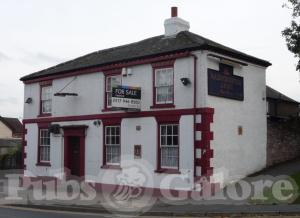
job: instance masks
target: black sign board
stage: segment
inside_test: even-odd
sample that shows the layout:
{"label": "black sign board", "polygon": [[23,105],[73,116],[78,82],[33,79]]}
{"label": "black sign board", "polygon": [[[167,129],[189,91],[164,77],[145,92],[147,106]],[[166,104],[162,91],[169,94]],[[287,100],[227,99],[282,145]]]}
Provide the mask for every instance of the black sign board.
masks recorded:
{"label": "black sign board", "polygon": [[222,97],[236,100],[243,101],[244,99],[244,84],[243,77],[233,75],[233,67],[224,64],[220,64],[220,71],[217,71],[212,69],[208,69],[208,94],[214,96]]}

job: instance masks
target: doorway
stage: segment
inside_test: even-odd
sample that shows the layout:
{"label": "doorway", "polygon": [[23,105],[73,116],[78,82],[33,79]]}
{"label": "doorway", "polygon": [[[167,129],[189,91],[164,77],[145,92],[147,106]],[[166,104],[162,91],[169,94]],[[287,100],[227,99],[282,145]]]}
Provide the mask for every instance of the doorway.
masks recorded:
{"label": "doorway", "polygon": [[80,137],[78,136],[69,136],[68,139],[68,148],[69,156],[67,166],[70,171],[70,175],[80,177]]}
{"label": "doorway", "polygon": [[67,179],[68,178],[75,178],[79,179],[79,178],[84,176],[85,166],[85,134],[87,126],[74,126],[70,127],[64,127],[64,166]]}

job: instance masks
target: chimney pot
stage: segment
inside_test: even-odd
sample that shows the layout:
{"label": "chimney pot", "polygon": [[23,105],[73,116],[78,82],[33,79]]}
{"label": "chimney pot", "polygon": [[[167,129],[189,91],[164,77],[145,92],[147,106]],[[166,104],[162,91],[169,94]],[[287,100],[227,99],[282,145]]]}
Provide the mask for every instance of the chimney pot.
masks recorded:
{"label": "chimney pot", "polygon": [[178,8],[176,7],[172,7],[171,10],[171,17],[177,17],[178,15]]}

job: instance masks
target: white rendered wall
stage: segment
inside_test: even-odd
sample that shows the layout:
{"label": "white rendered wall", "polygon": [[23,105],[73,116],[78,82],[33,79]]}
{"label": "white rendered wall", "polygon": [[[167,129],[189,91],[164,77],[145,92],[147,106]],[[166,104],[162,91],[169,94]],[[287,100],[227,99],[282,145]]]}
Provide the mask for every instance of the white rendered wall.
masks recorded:
{"label": "white rendered wall", "polygon": [[[170,189],[168,188],[191,190],[193,187],[193,145],[193,116],[192,115],[182,116],[179,123],[180,127],[180,158],[179,169],[181,174],[177,175],[158,173],[155,172],[157,165],[157,123],[154,117],[123,119],[121,123],[121,168],[125,161],[147,162],[148,170],[153,180],[151,187]],[[27,145],[25,149],[27,156],[25,163],[28,169],[24,172],[26,176],[55,176],[61,178],[60,176],[63,171],[63,135],[57,136],[51,135],[51,147],[50,155],[51,167],[40,166],[36,166],[37,160],[37,143],[38,137],[37,133],[38,129],[37,124],[27,124],[26,127],[28,131],[25,140],[27,140]],[[59,122],[60,126],[75,125],[88,125],[85,141],[85,176],[86,180],[93,181],[100,183],[111,183],[104,178],[104,174],[113,170],[109,169],[102,169],[103,159],[103,125],[95,126],[92,121],[78,121],[74,122]],[[142,161],[134,158],[134,145],[142,145]],[[176,177],[177,179],[172,180],[171,187],[162,185],[161,181],[167,179],[167,177],[171,178]],[[137,132],[136,127],[137,125],[141,126],[141,130]]]}
{"label": "white rendered wall", "polygon": [[[104,107],[104,86],[105,84],[103,72],[96,72],[84,75],[80,75],[62,92],[70,92],[79,94],[75,97],[70,96],[66,97],[57,97],[53,96],[52,103],[52,117],[63,116],[85,115],[96,114],[101,114]],[[192,58],[182,58],[176,60],[174,66],[174,103],[176,107],[175,109],[192,108],[193,106],[193,86],[185,86],[181,83],[180,78],[187,77],[193,82],[193,62]],[[132,76],[122,77],[122,84],[127,85],[141,87],[142,89],[142,111],[149,111],[153,103],[152,79],[153,75],[152,67],[149,63],[145,65],[142,65],[131,67]],[[30,104],[24,104],[24,119],[36,118],[39,114],[40,90],[39,82],[32,84],[25,84],[24,99],[31,97],[34,101]],[[53,94],[59,91],[75,77],[66,77],[68,78],[55,79],[52,83]]]}
{"label": "white rendered wall", "polygon": [[[198,107],[211,107],[215,109],[214,120],[211,126],[211,131],[213,131],[214,139],[211,143],[211,147],[214,151],[214,156],[211,163],[215,173],[220,171],[225,172],[225,183],[261,170],[266,166],[266,137],[267,132],[266,119],[266,112],[265,91],[266,87],[265,78],[265,73],[266,69],[249,63],[248,66],[234,66],[234,75],[242,76],[244,79],[244,101],[237,101],[219,97],[209,96],[207,90],[207,67],[219,71],[219,61],[207,57],[208,52],[198,53],[199,61],[198,66],[200,70],[198,80],[200,85],[198,93]],[[243,134],[238,136],[238,128],[240,125],[243,130]]]}
{"label": "white rendered wall", "polygon": [[[212,166],[216,172],[225,167],[230,173],[225,179],[225,183],[233,180],[237,175],[244,176],[264,168],[266,164],[266,104],[263,100],[265,93],[265,68],[258,67],[250,64],[246,67],[235,67],[235,74],[244,77],[245,101],[237,101],[218,97],[208,96],[207,91],[207,68],[218,69],[218,62],[207,58],[207,52],[194,52],[198,57],[197,67],[198,71],[197,78],[197,107],[211,107],[215,109],[214,120],[211,128],[214,133],[214,139],[211,143],[211,148],[215,151],[212,160]],[[64,91],[78,93],[79,97],[53,97],[53,109],[52,116],[65,116],[99,114],[103,113],[104,77],[101,72],[91,74],[81,75]],[[153,177],[156,188],[164,176],[172,177],[172,175],[154,173],[156,166],[157,132],[157,125],[153,116],[148,118],[122,119],[122,154],[133,157],[133,147],[136,143],[142,145],[143,158],[153,166]],[[63,137],[51,137],[51,167],[36,166],[37,156],[37,124],[26,124],[28,132],[26,136],[27,144],[26,150],[27,156],[25,162],[28,174],[30,170],[34,175],[39,176],[55,175],[55,172],[62,172],[63,154]],[[86,175],[97,176],[96,181],[101,182],[103,173],[110,170],[100,168],[102,164],[103,138],[102,139],[103,126],[97,127],[93,125],[93,120],[89,121],[67,122],[60,123],[61,125],[82,124],[89,126],[86,137],[85,170]],[[175,109],[193,108],[193,57],[176,59],[174,70]],[[188,175],[184,180],[184,184],[174,184],[178,187],[190,187],[193,179],[193,116],[182,116],[180,122],[180,167],[181,175]],[[123,85],[138,86],[142,87],[142,111],[149,111],[153,101],[152,88],[152,68],[150,64],[132,67],[132,76],[122,77]],[[39,83],[25,85],[25,99],[29,97],[33,98],[33,103],[24,105],[24,119],[37,118],[39,111]],[[53,80],[53,93],[57,92],[70,81],[73,77]],[[190,78],[192,85],[188,86],[183,86],[180,80],[183,76]],[[239,136],[237,132],[238,125],[243,127],[243,135]],[[135,126],[140,124],[143,129],[136,133]]]}

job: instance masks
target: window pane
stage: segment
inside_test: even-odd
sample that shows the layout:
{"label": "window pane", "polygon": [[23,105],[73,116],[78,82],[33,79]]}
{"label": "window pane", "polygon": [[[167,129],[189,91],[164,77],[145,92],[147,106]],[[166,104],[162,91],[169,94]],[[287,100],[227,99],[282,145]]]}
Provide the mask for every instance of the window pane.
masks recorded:
{"label": "window pane", "polygon": [[51,112],[52,102],[51,100],[42,100],[42,112],[45,113],[50,113]]}
{"label": "window pane", "polygon": [[161,136],[161,146],[167,145],[166,144],[166,137],[165,136]]}
{"label": "window pane", "polygon": [[171,102],[169,101],[173,101],[173,86],[169,86],[167,92],[166,100],[167,99],[166,101]]}
{"label": "window pane", "polygon": [[167,167],[174,168],[178,167],[178,148],[167,147],[163,147],[161,151],[161,163],[162,167]]}
{"label": "window pane", "polygon": [[169,86],[173,85],[173,69],[171,68],[167,68],[169,69],[160,69],[156,70],[156,78],[155,76],[156,80],[156,87],[165,86]]}
{"label": "window pane", "polygon": [[119,76],[115,76],[111,78],[111,88],[116,87],[120,85],[121,85],[121,77]]}
{"label": "window pane", "polygon": [[168,97],[168,87],[160,87],[156,89],[157,98],[157,102],[166,102]]}
{"label": "window pane", "polygon": [[116,127],[116,135],[120,135],[120,127]]}
{"label": "window pane", "polygon": [[109,92],[107,94],[107,106],[111,106],[112,104],[112,94],[113,93]]}
{"label": "window pane", "polygon": [[167,136],[167,145],[172,145],[173,144],[172,141],[172,136]]}
{"label": "window pane", "polygon": [[119,145],[120,143],[120,137],[118,135],[116,138],[116,144]]}
{"label": "window pane", "polygon": [[114,145],[116,144],[116,137],[115,136],[111,136],[111,144]]}
{"label": "window pane", "polygon": [[110,137],[108,136],[106,136],[106,144],[111,144]]}
{"label": "window pane", "polygon": [[40,161],[50,161],[50,146],[41,146],[40,149]]}
{"label": "window pane", "polygon": [[174,135],[178,135],[178,125],[173,125],[173,133]]}
{"label": "window pane", "polygon": [[41,95],[42,99],[40,100],[47,100],[51,99],[52,95],[52,87],[50,86],[45,86],[47,87],[42,87],[42,91]]}
{"label": "window pane", "polygon": [[173,125],[169,125],[168,127],[167,125],[167,135],[172,135],[172,133]]}
{"label": "window pane", "polygon": [[166,135],[166,126],[162,125],[161,128],[161,135]]}
{"label": "window pane", "polygon": [[107,163],[120,163],[120,147],[118,146],[107,146],[106,153],[106,159]]}
{"label": "window pane", "polygon": [[173,136],[173,145],[176,145],[176,147],[179,143],[178,142],[178,136]]}
{"label": "window pane", "polygon": [[106,127],[106,135],[110,135],[110,128],[108,127]]}
{"label": "window pane", "polygon": [[111,135],[115,135],[116,133],[116,129],[117,128],[113,127],[111,129]]}

